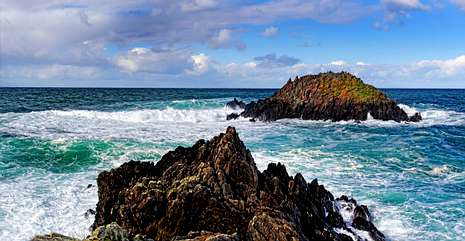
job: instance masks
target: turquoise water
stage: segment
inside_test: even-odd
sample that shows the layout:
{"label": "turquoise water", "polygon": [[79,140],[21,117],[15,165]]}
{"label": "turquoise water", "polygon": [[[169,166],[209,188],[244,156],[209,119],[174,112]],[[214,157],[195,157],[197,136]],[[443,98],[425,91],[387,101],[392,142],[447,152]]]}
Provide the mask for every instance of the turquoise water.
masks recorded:
{"label": "turquoise water", "polygon": [[209,138],[225,130],[228,125],[236,126],[244,142],[251,151],[259,168],[264,169],[269,162],[281,162],[287,165],[290,173],[301,172],[309,180],[316,178],[336,195],[347,194],[368,205],[375,217],[375,224],[392,240],[465,240],[465,90],[384,90],[388,95],[397,100],[407,112],[421,111],[424,122],[411,124],[369,120],[363,123],[285,120],[273,123],[251,122],[241,119],[228,122],[224,119],[230,111],[223,105],[234,96],[247,101],[271,95],[274,90],[118,89],[0,89],[0,240],[28,240],[32,235],[54,231],[79,237],[85,237],[94,218],[83,215],[87,209],[94,208],[97,201],[96,177],[100,171],[115,167],[129,160],[157,160],[166,152],[180,145],[190,146],[199,138]]}

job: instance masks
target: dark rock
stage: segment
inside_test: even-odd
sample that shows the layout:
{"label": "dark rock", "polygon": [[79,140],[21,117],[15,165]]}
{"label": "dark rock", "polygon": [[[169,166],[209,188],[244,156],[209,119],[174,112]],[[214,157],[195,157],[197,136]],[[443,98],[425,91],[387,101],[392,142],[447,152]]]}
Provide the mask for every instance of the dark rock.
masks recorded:
{"label": "dark rock", "polygon": [[87,189],[94,187],[93,186],[93,184],[88,184]]}
{"label": "dark rock", "polygon": [[244,117],[251,117],[263,121],[273,121],[285,118],[298,118],[306,120],[330,120],[334,121],[349,120],[366,120],[369,114],[375,119],[383,120],[406,121],[417,121],[422,118],[419,114],[411,118],[392,100],[388,98],[385,94],[370,85],[365,84],[358,78],[346,72],[336,73],[329,72],[316,75],[307,75],[299,78],[297,77],[294,81],[290,80],[276,93],[272,97],[247,104],[244,111],[240,114]]}
{"label": "dark rock", "polygon": [[[341,230],[357,236],[347,225],[340,214],[333,196],[315,179],[309,185],[301,175],[289,176],[284,165],[271,163],[264,172],[258,171],[249,150],[244,146],[234,128],[229,127],[226,132],[208,141],[200,140],[190,148],[179,147],[165,154],[158,163],[138,162],[129,162],[108,172],[103,172],[98,176],[99,199],[94,227],[101,227],[116,221],[127,232],[129,238],[139,235],[156,240],[222,240],[226,241],[245,240],[352,240],[349,236],[341,234]],[[357,218],[363,219],[357,224],[360,229],[367,230],[377,240],[385,240],[382,235],[369,220],[362,218],[366,208],[361,206]]]}
{"label": "dark rock", "polygon": [[385,240],[385,236],[375,227],[373,223],[361,217],[355,217],[352,224],[352,227],[369,232],[371,238],[375,241],[383,241]]}
{"label": "dark rock", "polygon": [[409,117],[409,121],[412,122],[418,122],[422,120],[422,117],[420,113],[418,112],[417,111],[414,115]]}
{"label": "dark rock", "polygon": [[96,214],[96,211],[92,209],[88,209],[85,213],[84,215],[87,219],[89,216],[92,216]]}
{"label": "dark rock", "polygon": [[354,218],[358,218],[358,217],[362,218],[367,221],[369,222],[373,221],[371,219],[371,215],[368,210],[367,206],[363,205],[359,205],[361,206],[357,206],[354,210]]}
{"label": "dark rock", "polygon": [[235,97],[233,100],[226,103],[226,106],[233,109],[244,109],[246,105],[243,101],[238,101]]}
{"label": "dark rock", "polygon": [[232,113],[226,116],[228,117],[225,119],[230,120],[236,119],[240,117],[240,115],[236,113]]}

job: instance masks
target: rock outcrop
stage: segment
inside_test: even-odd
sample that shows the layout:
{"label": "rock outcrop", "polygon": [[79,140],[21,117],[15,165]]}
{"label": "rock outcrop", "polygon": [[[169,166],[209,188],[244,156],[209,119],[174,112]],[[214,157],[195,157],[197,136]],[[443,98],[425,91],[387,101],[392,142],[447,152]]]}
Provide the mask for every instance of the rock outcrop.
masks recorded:
{"label": "rock outcrop", "polygon": [[[257,169],[250,151],[246,148],[233,127],[229,127],[226,132],[207,141],[199,140],[191,148],[179,147],[167,153],[157,163],[132,161],[110,171],[102,172],[98,177],[98,201],[92,235],[85,241],[138,241],[161,240],[258,241],[273,240],[284,241],[311,240],[334,241],[362,241],[369,237],[376,241],[384,241],[384,235],[376,229],[366,206],[359,205],[352,199],[345,197],[337,199],[315,180],[308,184],[301,174],[289,176],[284,165],[272,163],[262,173]],[[344,219],[340,212],[350,213],[351,218]],[[39,241],[50,241],[46,239],[35,239]]]}
{"label": "rock outcrop", "polygon": [[330,120],[334,121],[349,120],[366,120],[369,115],[375,119],[384,120],[393,120],[398,122],[405,121],[411,121],[415,122],[421,120],[421,115],[418,113],[411,117],[408,116],[406,112],[397,106],[396,102],[390,99],[383,93],[372,86],[366,84],[360,79],[349,73],[344,72],[338,73],[327,72],[314,75],[308,75],[300,77],[296,77],[293,81],[291,79],[276,93],[272,97],[247,104],[241,114],[242,117],[253,118],[263,121],[273,121],[285,118],[298,118],[306,120]]}
{"label": "rock outcrop", "polygon": [[238,101],[235,97],[233,100],[226,103],[226,106],[233,109],[244,109],[246,105],[245,102],[241,101]]}

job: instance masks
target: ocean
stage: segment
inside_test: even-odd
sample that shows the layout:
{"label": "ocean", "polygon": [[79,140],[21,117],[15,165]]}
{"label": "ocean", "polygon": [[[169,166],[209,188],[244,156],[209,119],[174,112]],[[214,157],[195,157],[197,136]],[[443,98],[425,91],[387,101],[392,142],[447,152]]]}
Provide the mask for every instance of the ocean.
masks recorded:
{"label": "ocean", "polygon": [[208,139],[225,130],[227,126],[235,126],[246,146],[250,149],[259,169],[264,170],[269,162],[280,162],[286,165],[290,174],[302,173],[308,182],[315,178],[336,196],[345,194],[368,206],[375,219],[374,223],[391,240],[465,240],[465,90],[388,89],[383,91],[409,113],[420,111],[424,120],[418,123],[399,123],[388,121],[369,120],[359,123],[352,121],[337,122],[323,121],[284,120],[270,123],[250,122],[245,119],[226,121],[226,117],[232,110],[226,108],[225,103],[234,97],[247,102],[272,95],[275,90],[241,89],[85,89],[35,88],[0,88],[0,240],[26,241],[36,234],[55,232],[82,238],[87,235],[94,216],[85,215],[87,209],[94,209],[97,202],[96,178],[99,172],[118,166],[130,160],[157,161],[164,153],[179,146],[190,146],[200,138]]}

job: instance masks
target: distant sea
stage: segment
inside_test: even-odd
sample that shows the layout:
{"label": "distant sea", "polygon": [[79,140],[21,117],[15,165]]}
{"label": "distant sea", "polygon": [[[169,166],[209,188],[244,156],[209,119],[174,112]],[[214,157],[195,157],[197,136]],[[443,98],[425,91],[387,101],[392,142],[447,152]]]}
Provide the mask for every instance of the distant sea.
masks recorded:
{"label": "distant sea", "polygon": [[409,113],[420,111],[424,119],[421,123],[401,123],[370,120],[360,123],[352,121],[343,122],[284,120],[271,123],[253,122],[244,119],[226,121],[226,115],[232,111],[224,107],[225,103],[235,97],[246,102],[271,95],[276,90],[236,89],[90,89],[0,88],[0,240],[27,241],[35,234],[57,232],[78,237],[85,237],[94,217],[84,215],[87,209],[94,209],[97,201],[96,178],[99,172],[118,166],[129,160],[156,161],[165,153],[180,145],[191,146],[198,138],[208,139],[221,132],[229,125],[235,126],[246,145],[250,149],[259,168],[263,170],[269,162],[283,162],[291,174],[302,173],[308,181],[315,178],[336,196],[347,194],[369,207],[374,216],[376,225],[392,240],[465,240],[465,90],[441,90],[391,89],[383,90]]}

